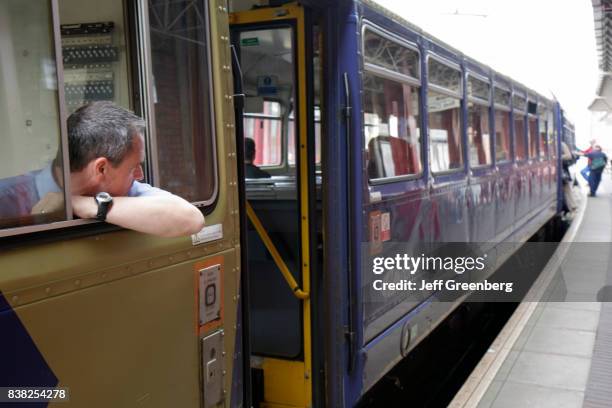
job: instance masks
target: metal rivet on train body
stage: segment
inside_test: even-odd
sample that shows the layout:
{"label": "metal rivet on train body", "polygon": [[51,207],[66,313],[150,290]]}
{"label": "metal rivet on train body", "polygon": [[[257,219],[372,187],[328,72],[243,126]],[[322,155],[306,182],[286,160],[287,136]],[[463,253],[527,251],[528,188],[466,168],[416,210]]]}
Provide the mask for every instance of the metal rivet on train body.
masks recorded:
{"label": "metal rivet on train body", "polygon": [[223,374],[225,376],[227,373],[226,369],[225,371],[224,369],[222,372],[222,376]]}
{"label": "metal rivet on train body", "polygon": [[45,292],[46,294],[50,294],[51,290],[50,286],[49,288],[48,286],[46,289],[45,287]]}

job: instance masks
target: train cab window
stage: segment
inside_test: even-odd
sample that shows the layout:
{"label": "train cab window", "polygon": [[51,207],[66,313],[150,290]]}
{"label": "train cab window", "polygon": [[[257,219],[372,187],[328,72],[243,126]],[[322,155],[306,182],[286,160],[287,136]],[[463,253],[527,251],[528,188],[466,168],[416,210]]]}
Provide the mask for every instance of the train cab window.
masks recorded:
{"label": "train cab window", "polygon": [[155,140],[157,153],[156,162],[159,168],[159,186],[183,197],[189,201],[209,206],[215,199],[217,190],[217,174],[212,105],[212,83],[209,58],[208,23],[205,18],[207,14],[204,4],[182,0],[170,2],[159,0],[151,0],[149,4],[149,12],[152,66],[154,81],[154,110],[156,129]]}
{"label": "train cab window", "polygon": [[543,160],[549,159],[549,155],[548,146],[549,148],[547,133],[547,124],[546,120],[548,116],[544,106],[540,105],[539,109],[540,109],[539,117],[538,122],[539,140],[540,144],[539,157]]}
{"label": "train cab window", "polygon": [[431,156],[430,160],[432,173],[440,173],[462,169],[463,165],[462,143],[461,138],[462,131],[461,112],[461,73],[458,68],[453,67],[429,57],[428,64],[428,72],[429,84],[427,104],[428,110],[429,135]]}
{"label": "train cab window", "polygon": [[364,39],[364,55],[366,72],[363,76],[364,102],[364,143],[366,151],[366,166],[370,180],[376,180],[420,174],[422,170],[419,102],[419,72],[418,68],[419,54],[415,49],[397,43],[366,28]]}
{"label": "train cab window", "polygon": [[3,42],[0,64],[0,136],[1,145],[0,154],[0,229],[38,225],[67,220],[68,216],[64,201],[64,166],[60,127],[60,110],[56,64],[56,46],[53,36],[51,1],[24,2],[19,0],[10,0],[0,3],[0,24]]}
{"label": "train cab window", "polygon": [[511,116],[510,112],[511,108],[511,95],[509,91],[501,88],[496,87],[494,90],[494,106],[496,142],[495,150],[496,152],[496,162],[501,163],[511,160],[511,137],[510,128]]}
{"label": "train cab window", "polygon": [[525,98],[518,95],[513,95],[514,124],[515,156],[516,161],[523,161],[527,159],[527,150],[525,129],[526,125],[525,119],[526,113],[526,103]]}
{"label": "train cab window", "polygon": [[489,117],[490,93],[490,87],[488,83],[469,76],[467,85],[468,87],[468,110],[467,131],[470,163],[471,167],[476,167],[492,164],[491,150],[492,151]]}

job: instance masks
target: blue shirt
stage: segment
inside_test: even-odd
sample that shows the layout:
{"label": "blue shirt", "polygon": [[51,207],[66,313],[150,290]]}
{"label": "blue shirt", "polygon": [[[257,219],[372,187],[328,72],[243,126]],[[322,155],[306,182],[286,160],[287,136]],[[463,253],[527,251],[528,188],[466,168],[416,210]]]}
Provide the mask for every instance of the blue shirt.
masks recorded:
{"label": "blue shirt", "polygon": [[[51,192],[62,193],[63,191],[56,182],[53,176],[52,168],[52,164],[50,163],[42,169],[29,172],[23,175],[16,176],[0,180],[0,218],[13,218],[30,215],[33,207],[44,197]],[[134,181],[127,195],[128,197],[148,196],[172,194],[164,190],[157,188],[145,183]]]}

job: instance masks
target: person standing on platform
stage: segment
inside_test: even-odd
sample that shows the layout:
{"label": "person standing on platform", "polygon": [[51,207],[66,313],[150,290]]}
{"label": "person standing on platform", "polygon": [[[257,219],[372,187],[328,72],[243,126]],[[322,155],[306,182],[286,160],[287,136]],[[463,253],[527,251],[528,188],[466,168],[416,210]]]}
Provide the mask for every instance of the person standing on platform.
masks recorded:
{"label": "person standing on platform", "polygon": [[601,145],[595,145],[593,151],[585,155],[589,160],[589,176],[588,178],[590,190],[590,196],[595,198],[598,187],[600,183],[603,171],[605,169],[608,160],[606,155],[602,151]]}
{"label": "person standing on platform", "polygon": [[[587,165],[580,172],[584,179],[588,182],[590,187],[589,175],[591,160],[592,159],[589,159]],[[593,152],[596,141],[597,140],[593,139],[589,141],[590,147],[585,150],[580,152],[582,155],[586,156],[592,152]]]}

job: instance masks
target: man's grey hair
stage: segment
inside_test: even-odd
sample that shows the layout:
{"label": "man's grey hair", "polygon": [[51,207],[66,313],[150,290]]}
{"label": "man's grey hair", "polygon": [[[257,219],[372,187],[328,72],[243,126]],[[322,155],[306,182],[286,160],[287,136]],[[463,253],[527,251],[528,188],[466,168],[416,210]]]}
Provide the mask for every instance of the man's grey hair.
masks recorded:
{"label": "man's grey hair", "polygon": [[145,122],[132,112],[109,101],[100,101],[91,103],[80,108],[70,115],[67,122],[69,149],[70,168],[71,172],[80,171],[92,160],[101,157],[107,158],[113,166],[119,165],[132,148],[134,138],[143,133],[145,128]]}

